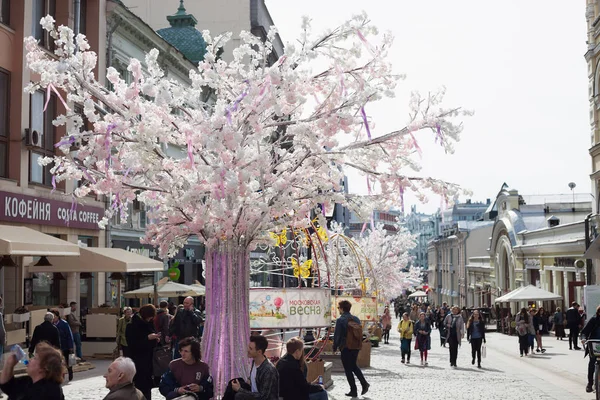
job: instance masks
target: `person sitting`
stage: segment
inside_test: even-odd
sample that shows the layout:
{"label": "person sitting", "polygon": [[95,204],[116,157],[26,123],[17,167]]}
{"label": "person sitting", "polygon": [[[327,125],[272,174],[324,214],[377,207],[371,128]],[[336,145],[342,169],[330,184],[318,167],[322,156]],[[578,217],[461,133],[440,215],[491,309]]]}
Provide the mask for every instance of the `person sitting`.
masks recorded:
{"label": "person sitting", "polygon": [[15,354],[11,353],[7,355],[0,376],[0,390],[8,395],[8,400],[64,400],[64,397],[61,386],[63,382],[63,356],[59,350],[46,343],[38,343],[35,348],[35,357],[30,359],[26,369],[28,376],[14,378],[14,368],[18,362]]}
{"label": "person sitting", "polygon": [[[279,379],[277,369],[264,354],[268,346],[268,341],[266,337],[261,335],[254,335],[250,337],[250,342],[248,346],[248,357],[252,359],[252,363],[249,384],[239,379],[235,379],[230,382],[230,386],[235,395],[235,400],[253,399],[268,400],[278,400],[279,385],[278,381]],[[229,396],[227,390],[225,396]]]}
{"label": "person sitting", "polygon": [[304,342],[298,338],[292,338],[287,341],[286,346],[287,354],[278,361],[276,367],[279,374],[279,396],[286,400],[328,400],[328,395],[322,385],[317,385],[318,378],[311,383],[308,383],[301,369],[301,363],[304,357]]}
{"label": "person sitting", "polygon": [[182,339],[179,343],[179,350],[181,357],[170,362],[169,369],[163,375],[159,387],[160,393],[169,400],[190,392],[195,394],[199,400],[206,400],[211,399],[214,395],[213,381],[209,371],[209,366],[201,360],[200,342],[195,337],[189,337]]}
{"label": "person sitting", "polygon": [[133,379],[136,373],[135,363],[129,358],[125,357],[119,357],[109,365],[107,372],[104,376],[106,382],[106,386],[110,391],[103,400],[147,400],[140,390],[136,389],[133,383]]}

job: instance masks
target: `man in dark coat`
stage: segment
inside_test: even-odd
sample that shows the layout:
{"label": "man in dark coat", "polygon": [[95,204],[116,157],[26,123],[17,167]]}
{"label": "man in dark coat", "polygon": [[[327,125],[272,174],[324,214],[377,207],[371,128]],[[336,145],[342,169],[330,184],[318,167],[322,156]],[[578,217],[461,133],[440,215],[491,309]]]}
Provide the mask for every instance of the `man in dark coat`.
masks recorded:
{"label": "man in dark coat", "polygon": [[54,313],[48,312],[44,317],[44,321],[39,325],[35,327],[31,342],[30,341],[29,353],[30,357],[33,355],[36,345],[41,342],[46,342],[57,349],[61,349],[58,329],[52,323],[54,319]]}
{"label": "man in dark coat", "polygon": [[279,360],[276,366],[279,376],[279,396],[285,400],[328,400],[328,394],[321,385],[315,384],[318,380],[312,383],[308,383],[300,366],[300,361],[304,355],[304,343],[299,338],[291,338],[286,344],[287,354]]}
{"label": "man in dark coat", "polygon": [[179,358],[178,349],[178,342],[183,339],[189,337],[199,338],[199,327],[202,321],[202,319],[200,311],[194,307],[194,299],[191,297],[185,297],[183,304],[183,309],[178,309],[170,327],[170,334],[172,337],[171,341],[175,344],[173,346],[174,358]]}
{"label": "man in dark coat", "polygon": [[54,318],[53,323],[56,327],[59,333],[60,341],[60,348],[66,361],[69,381],[73,381],[73,369],[71,365],[69,365],[69,355],[74,353],[74,342],[71,329],[67,321],[61,318],[60,314],[58,310],[53,310]]}
{"label": "man in dark coat", "polygon": [[579,313],[579,303],[573,302],[570,308],[567,310],[566,315],[567,327],[569,330],[569,347],[571,351],[573,349],[578,350],[582,349],[578,345],[579,331],[581,323],[581,317]]}

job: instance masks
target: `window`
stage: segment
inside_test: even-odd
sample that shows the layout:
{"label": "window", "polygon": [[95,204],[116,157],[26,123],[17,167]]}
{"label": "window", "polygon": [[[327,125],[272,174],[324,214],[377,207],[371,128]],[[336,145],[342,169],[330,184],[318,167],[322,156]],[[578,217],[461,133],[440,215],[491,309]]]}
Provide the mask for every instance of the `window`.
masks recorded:
{"label": "window", "polygon": [[48,32],[44,30],[40,24],[40,19],[47,15],[52,15],[56,20],[56,0],[33,0],[32,35],[38,40],[40,45],[52,51],[54,47],[53,39],[49,36]]}
{"label": "window", "polygon": [[2,0],[0,6],[0,23],[7,25],[10,25],[10,0]]}
{"label": "window", "polygon": [[84,34],[82,35],[87,35],[87,22],[86,18],[87,12],[87,0],[80,0],[79,25],[79,33]]}
{"label": "window", "polygon": [[9,128],[9,91],[10,75],[0,69],[0,177],[8,177],[8,150]]}
{"label": "window", "polygon": [[55,117],[56,111],[56,100],[55,96],[51,96],[45,112],[43,110],[46,100],[46,96],[44,92],[38,91],[31,95],[30,119],[30,130],[38,132],[41,138],[41,143],[40,147],[31,148],[30,151],[29,175],[30,182],[50,186],[52,179],[50,171],[52,167],[52,163],[45,166],[39,165],[38,160],[46,156],[54,156],[55,128],[52,122]]}

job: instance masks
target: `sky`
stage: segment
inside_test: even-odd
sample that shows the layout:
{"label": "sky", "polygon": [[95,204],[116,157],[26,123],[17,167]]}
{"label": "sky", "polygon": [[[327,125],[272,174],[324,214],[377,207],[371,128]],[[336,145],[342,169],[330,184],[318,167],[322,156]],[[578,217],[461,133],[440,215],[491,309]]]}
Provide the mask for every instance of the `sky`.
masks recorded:
{"label": "sky", "polygon": [[[310,16],[315,31],[334,28],[352,15],[365,11],[380,30],[393,32],[395,40],[390,56],[396,72],[408,76],[398,86],[396,99],[370,105],[368,112],[375,125],[375,136],[403,127],[407,120],[408,95],[414,90],[424,93],[446,86],[446,106],[459,106],[475,111],[474,116],[464,118],[464,128],[454,154],[446,154],[433,140],[433,136],[425,133],[416,139],[423,150],[421,174],[454,182],[471,191],[473,201],[493,200],[504,182],[522,194],[545,194],[570,193],[569,182],[576,183],[575,193],[591,193],[591,160],[588,150],[591,145],[590,133],[587,66],[584,57],[586,50],[585,0],[505,0],[501,2],[474,0],[369,0],[305,0],[298,2],[279,0],[265,0],[284,43],[293,41],[300,36],[301,15]],[[407,207],[414,202],[421,212],[435,212],[441,205],[440,198],[432,195],[424,205],[409,195],[406,199]],[[350,191],[360,193],[366,191],[364,178],[350,174]]]}

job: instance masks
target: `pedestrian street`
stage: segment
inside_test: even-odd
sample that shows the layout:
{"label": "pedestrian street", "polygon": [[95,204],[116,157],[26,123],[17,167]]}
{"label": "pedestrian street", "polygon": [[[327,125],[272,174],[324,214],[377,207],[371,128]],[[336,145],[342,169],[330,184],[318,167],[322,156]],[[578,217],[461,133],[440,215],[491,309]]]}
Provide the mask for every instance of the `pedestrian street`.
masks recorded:
{"label": "pedestrian street", "polygon": [[[432,398],[446,398],[472,400],[477,399],[496,399],[500,400],[515,399],[525,400],[544,399],[594,399],[594,393],[585,394],[587,359],[583,358],[583,351],[569,351],[567,341],[558,341],[552,336],[544,336],[545,354],[519,358],[517,337],[492,332],[487,334],[487,357],[482,360],[482,369],[477,369],[475,365],[471,365],[470,346],[464,339],[459,352],[457,369],[450,368],[448,349],[440,347],[438,330],[432,332],[432,344],[427,367],[420,366],[418,351],[412,350],[411,365],[400,364],[399,336],[393,331],[389,344],[372,349],[371,367],[362,370],[371,385],[368,393],[359,399],[374,400],[401,399],[422,395]],[[105,381],[102,377],[111,361],[107,360],[91,360],[97,367],[92,370],[75,374],[74,381],[65,385],[63,389],[66,399],[102,400],[108,391],[104,386]],[[348,392],[348,385],[344,374],[339,372],[333,375],[334,384],[329,389],[329,398],[335,400],[349,399],[344,394]],[[155,388],[151,399],[156,400],[164,399]],[[397,319],[392,324],[397,326]]]}

